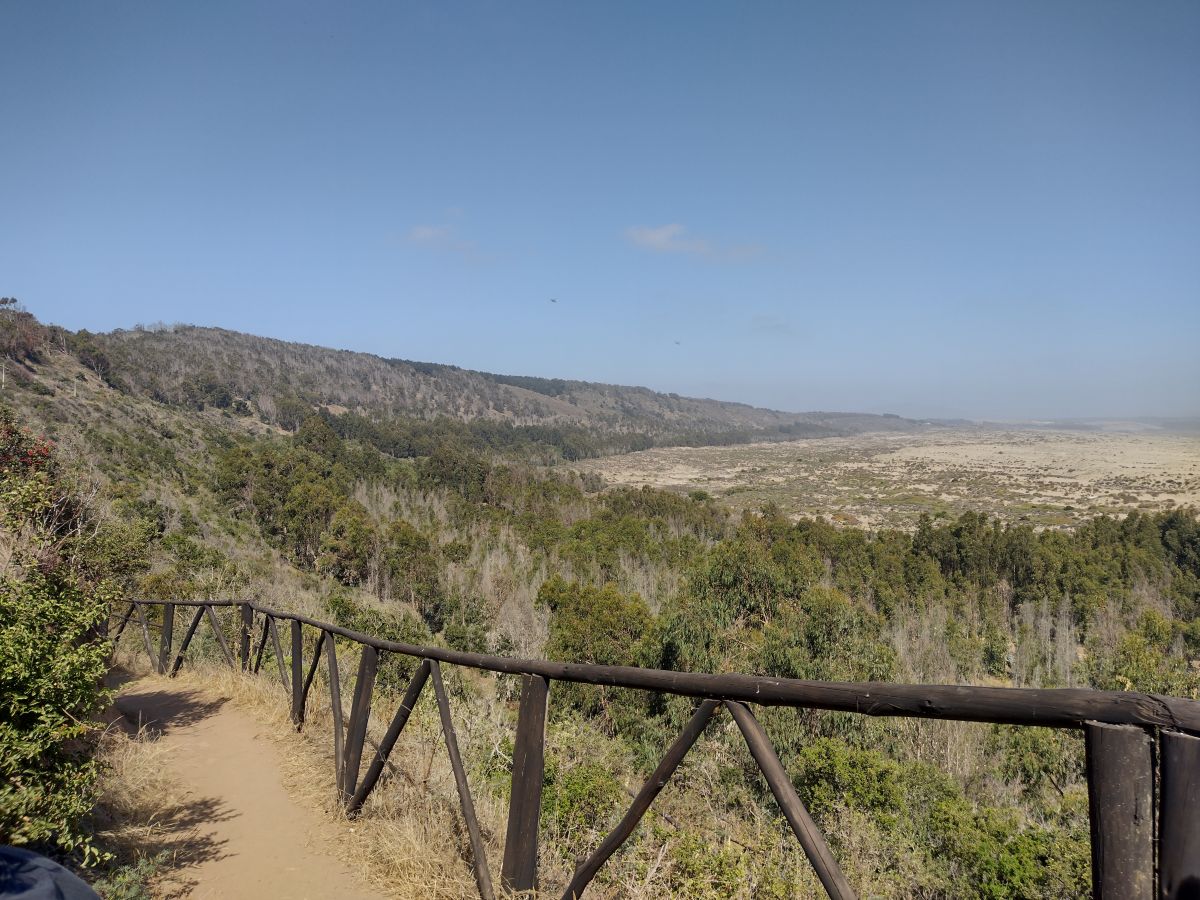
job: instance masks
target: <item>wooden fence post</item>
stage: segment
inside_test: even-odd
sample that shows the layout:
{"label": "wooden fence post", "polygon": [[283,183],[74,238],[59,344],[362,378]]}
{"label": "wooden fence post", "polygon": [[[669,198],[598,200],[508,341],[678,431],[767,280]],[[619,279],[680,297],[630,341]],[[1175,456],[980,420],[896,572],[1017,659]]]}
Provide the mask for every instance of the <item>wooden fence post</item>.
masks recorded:
{"label": "wooden fence post", "polygon": [[267,615],[267,621],[274,654],[276,658],[278,671],[280,680],[285,692],[290,692],[291,689],[284,661],[280,639],[274,617]]}
{"label": "wooden fence post", "polygon": [[1193,900],[1200,897],[1200,737],[1165,731],[1161,733],[1161,755],[1159,871],[1159,896],[1164,900]]}
{"label": "wooden fence post", "polygon": [[764,729],[745,703],[724,700],[725,706],[734,718],[755,760],[768,783],[773,795],[801,844],[827,893],[834,900],[853,900],[856,896],[824,839],[798,795],[792,782],[777,755]]}
{"label": "wooden fence post", "polygon": [[379,652],[375,647],[363,644],[352,702],[351,714],[347,732],[344,761],[345,771],[342,781],[342,801],[348,802],[356,790],[360,770],[361,758],[369,719],[373,689],[378,664]]}
{"label": "wooden fence post", "polygon": [[204,614],[204,607],[197,608],[182,642],[175,656],[174,662],[169,673],[171,677],[175,676],[183,663],[186,652]]}
{"label": "wooden fence post", "polygon": [[253,628],[254,611],[249,603],[240,603],[241,613],[241,624],[239,640],[239,656],[242,672],[248,671],[250,666],[250,657],[251,639]]}
{"label": "wooden fence post", "polygon": [[335,636],[327,631],[325,645],[333,727],[335,777],[339,800],[343,799],[344,760],[345,756],[344,743],[345,737],[341,696],[339,666],[337,661]]}
{"label": "wooden fence post", "polygon": [[153,667],[157,666],[157,660],[150,636],[149,628],[143,604],[135,601],[134,603],[135,611],[143,638],[144,645],[151,665]]}
{"label": "wooden fence post", "polygon": [[381,776],[388,757],[394,747],[412,712],[430,673],[430,663],[428,659],[423,659],[413,676],[402,700],[385,735],[379,744],[371,764],[368,768],[366,775],[360,780],[347,807],[347,816],[355,816]]}
{"label": "wooden fence post", "polygon": [[443,733],[460,800],[460,805],[472,850],[472,862],[477,884],[482,900],[496,900],[480,829],[460,753],[448,703],[448,699],[437,660],[430,660],[430,671],[438,704]]}
{"label": "wooden fence post", "polygon": [[133,614],[136,604],[131,602],[128,608],[122,617],[115,634],[111,638],[113,645],[114,654],[116,650],[116,645],[119,641]]}
{"label": "wooden fence post", "polygon": [[301,730],[304,719],[304,713],[302,697],[304,686],[304,671],[302,623],[296,619],[291,619],[291,719],[297,731]]}
{"label": "wooden fence post", "polygon": [[1087,722],[1085,728],[1085,738],[1091,831],[1093,897],[1099,900],[1152,900],[1154,893],[1154,839],[1155,823],[1154,794],[1154,746],[1149,734],[1140,727]]}
{"label": "wooden fence post", "polygon": [[512,784],[507,832],[502,868],[502,885],[508,892],[528,892],[536,890],[537,875],[538,833],[544,773],[544,749],[549,680],[539,675],[524,675],[523,679],[513,757]]}
{"label": "wooden fence post", "polygon": [[324,642],[326,638],[326,634],[323,630],[319,632],[314,651],[314,655],[307,675],[305,678],[300,697],[301,722],[303,722],[305,714],[307,699],[311,687],[320,661]]}
{"label": "wooden fence post", "polygon": [[269,630],[270,616],[264,614],[262,627],[262,631],[254,657],[252,669],[253,674],[258,674],[260,671],[269,634]]}
{"label": "wooden fence post", "polygon": [[224,659],[232,670],[235,665],[235,661],[232,653],[227,643],[226,638],[221,625],[214,608],[210,603],[202,607],[208,619],[218,646]]}
{"label": "wooden fence post", "polygon": [[168,602],[163,604],[162,615],[162,624],[157,665],[158,674],[167,674],[171,659],[171,654],[173,642],[173,625],[175,604]]}

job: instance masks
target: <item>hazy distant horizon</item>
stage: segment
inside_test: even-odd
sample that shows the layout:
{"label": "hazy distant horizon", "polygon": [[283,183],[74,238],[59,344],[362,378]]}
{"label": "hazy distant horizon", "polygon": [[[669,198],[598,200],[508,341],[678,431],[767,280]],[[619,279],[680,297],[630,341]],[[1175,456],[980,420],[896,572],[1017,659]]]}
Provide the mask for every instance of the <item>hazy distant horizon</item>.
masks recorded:
{"label": "hazy distant horizon", "polygon": [[9,38],[0,71],[7,138],[0,146],[0,296],[16,296],[42,319],[96,331],[156,320],[212,321],[232,330],[492,371],[626,384],[788,410],[865,410],[922,418],[1023,419],[1200,415],[1200,52],[1200,5],[1193,2],[813,5],[768,3],[747,10],[709,2],[428,6],[372,3],[298,8],[264,0],[235,4],[65,3],[0,5],[0,30]]}

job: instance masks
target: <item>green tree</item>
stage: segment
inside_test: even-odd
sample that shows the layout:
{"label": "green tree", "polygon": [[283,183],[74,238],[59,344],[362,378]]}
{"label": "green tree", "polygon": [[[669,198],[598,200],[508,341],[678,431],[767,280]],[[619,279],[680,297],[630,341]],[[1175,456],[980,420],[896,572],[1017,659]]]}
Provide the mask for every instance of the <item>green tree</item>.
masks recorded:
{"label": "green tree", "polygon": [[317,563],[318,570],[328,572],[345,585],[358,585],[366,581],[370,574],[372,561],[376,558],[378,551],[378,533],[361,504],[351,501],[339,507],[334,514],[327,530],[322,535],[320,553]]}
{"label": "green tree", "polygon": [[[548,657],[567,661],[608,665],[634,665],[641,657],[641,643],[650,628],[652,616],[644,601],[637,594],[623,594],[611,583],[600,586],[569,582],[559,576],[552,576],[539,590],[537,602],[550,608],[550,634],[545,651]],[[587,714],[601,713],[611,720],[609,689],[563,684],[559,689],[569,703]]]}
{"label": "green tree", "polygon": [[440,573],[441,565],[429,538],[418,529],[403,519],[395,519],[387,527],[384,560],[390,585],[390,594],[393,598],[411,603],[433,631],[440,631],[446,622],[446,597],[442,587]]}

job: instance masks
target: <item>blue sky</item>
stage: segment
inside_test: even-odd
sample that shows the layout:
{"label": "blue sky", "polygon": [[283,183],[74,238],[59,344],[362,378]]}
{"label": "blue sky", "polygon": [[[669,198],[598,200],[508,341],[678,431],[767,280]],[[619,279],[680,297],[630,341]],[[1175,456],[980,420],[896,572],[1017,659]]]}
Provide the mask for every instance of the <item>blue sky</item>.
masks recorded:
{"label": "blue sky", "polygon": [[0,294],[16,296],[44,320],[95,330],[177,320],[490,371],[603,380],[792,409],[852,409],[924,416],[1021,417],[1200,413],[1200,5],[1194,2],[602,3],[10,2],[0,4]]}

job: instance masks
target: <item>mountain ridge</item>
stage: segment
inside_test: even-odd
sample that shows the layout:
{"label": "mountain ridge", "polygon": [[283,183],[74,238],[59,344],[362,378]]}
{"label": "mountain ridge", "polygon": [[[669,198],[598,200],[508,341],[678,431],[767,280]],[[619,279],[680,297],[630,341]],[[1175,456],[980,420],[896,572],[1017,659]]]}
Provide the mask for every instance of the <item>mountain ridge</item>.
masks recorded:
{"label": "mountain ridge", "polygon": [[695,443],[710,439],[720,443],[853,434],[868,431],[915,430],[924,423],[890,414],[823,412],[783,412],[739,402],[687,397],[645,387],[484,372],[447,364],[414,361],[287,341],[208,326],[176,325],[171,327],[122,329],[101,333],[79,332],[76,337],[98,364],[92,367],[116,388],[175,406],[228,408],[292,430],[317,408],[335,416],[351,413],[376,421],[396,417],[497,423],[520,427],[578,428],[611,435],[642,436],[644,441],[625,441],[630,449],[673,441]]}

